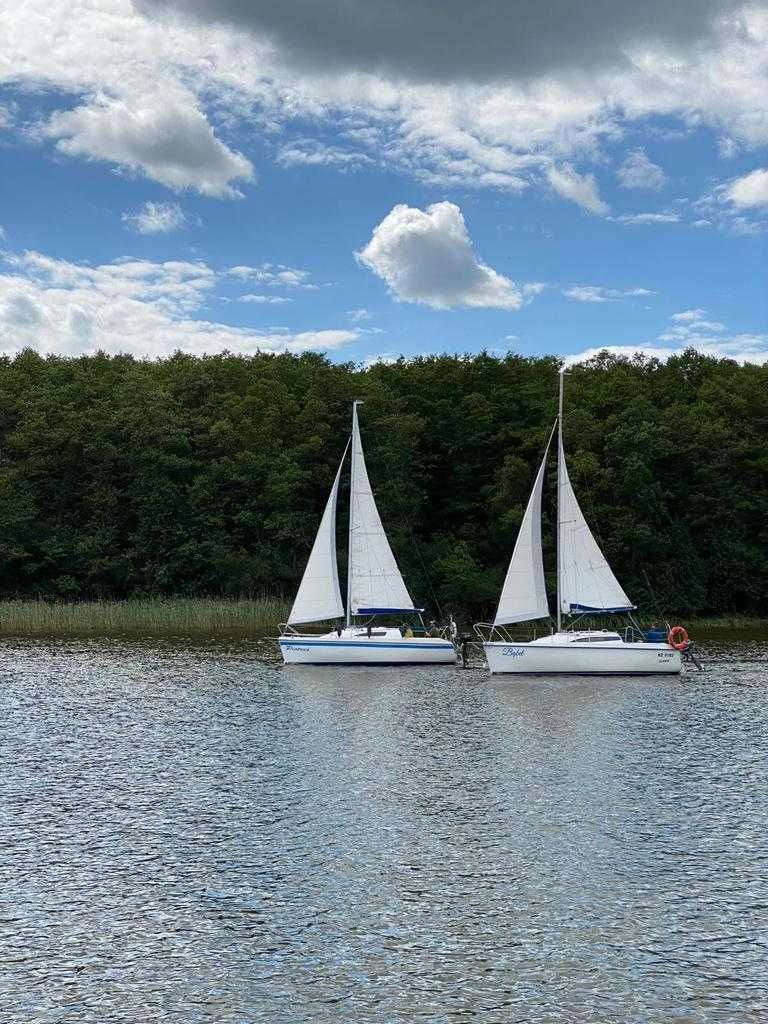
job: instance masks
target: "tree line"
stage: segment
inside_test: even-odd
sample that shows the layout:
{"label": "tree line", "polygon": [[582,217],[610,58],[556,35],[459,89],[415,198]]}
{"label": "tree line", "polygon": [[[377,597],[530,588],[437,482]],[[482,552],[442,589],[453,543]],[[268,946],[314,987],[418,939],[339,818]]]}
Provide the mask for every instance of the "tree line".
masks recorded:
{"label": "tree line", "polygon": [[[555,357],[433,356],[363,367],[314,354],[195,357],[180,353],[160,362],[108,355],[68,358],[26,352],[0,360],[0,596],[74,599],[159,595],[291,594],[299,581],[349,430],[351,401],[362,398],[361,427],[369,471],[385,526],[414,600],[467,617],[491,616],[536,470],[556,414],[558,361]],[[571,478],[588,521],[627,593],[650,612],[761,614],[768,606],[768,368],[707,357],[690,350],[663,363],[649,358],[620,359],[606,354],[572,369],[567,377],[565,440]],[[547,478],[543,530],[549,589],[554,594],[554,460]],[[340,538],[347,525],[341,493]],[[343,574],[346,544],[339,543],[340,569]]]}

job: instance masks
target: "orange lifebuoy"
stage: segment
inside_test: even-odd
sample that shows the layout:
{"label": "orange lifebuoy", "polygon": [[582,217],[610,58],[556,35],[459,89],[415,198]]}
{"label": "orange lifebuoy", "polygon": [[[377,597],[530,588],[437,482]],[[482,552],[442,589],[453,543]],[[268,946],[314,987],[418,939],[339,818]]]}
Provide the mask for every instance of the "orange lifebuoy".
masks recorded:
{"label": "orange lifebuoy", "polygon": [[667,638],[668,644],[677,650],[683,650],[688,644],[688,634],[685,628],[679,625],[677,625],[670,628]]}

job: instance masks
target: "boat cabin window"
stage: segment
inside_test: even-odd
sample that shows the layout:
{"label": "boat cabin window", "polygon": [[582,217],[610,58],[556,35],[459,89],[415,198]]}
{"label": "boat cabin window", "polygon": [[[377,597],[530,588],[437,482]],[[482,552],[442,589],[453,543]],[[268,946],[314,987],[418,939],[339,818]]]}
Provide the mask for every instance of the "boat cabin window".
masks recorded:
{"label": "boat cabin window", "polygon": [[613,640],[620,639],[619,634],[609,633],[595,636],[579,637],[574,640],[575,643],[592,643],[603,642],[607,640]]}

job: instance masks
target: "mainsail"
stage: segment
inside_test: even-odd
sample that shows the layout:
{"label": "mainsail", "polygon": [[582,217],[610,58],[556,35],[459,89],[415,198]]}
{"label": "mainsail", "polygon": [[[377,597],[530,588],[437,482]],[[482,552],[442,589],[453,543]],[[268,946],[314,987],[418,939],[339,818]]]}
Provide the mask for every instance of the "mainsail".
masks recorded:
{"label": "mainsail", "polygon": [[547,617],[549,613],[545,584],[541,537],[541,512],[542,492],[546,461],[551,441],[550,436],[520,527],[494,619],[494,625],[498,626]]}
{"label": "mainsail", "polygon": [[586,612],[614,612],[629,611],[635,608],[616,579],[588,526],[578,503],[570,481],[564,454],[561,427],[558,448],[558,504],[560,609],[565,615]]}
{"label": "mainsail", "polygon": [[348,592],[349,614],[358,615],[392,612],[414,611],[413,603],[402,578],[382,525],[371,488],[366,468],[358,425],[356,402],[353,412],[351,493],[350,499],[349,574]]}
{"label": "mainsail", "polygon": [[306,568],[288,619],[289,624],[315,622],[343,617],[344,611],[339,584],[336,545],[336,509],[340,477],[349,442],[341,460],[320,524]]}

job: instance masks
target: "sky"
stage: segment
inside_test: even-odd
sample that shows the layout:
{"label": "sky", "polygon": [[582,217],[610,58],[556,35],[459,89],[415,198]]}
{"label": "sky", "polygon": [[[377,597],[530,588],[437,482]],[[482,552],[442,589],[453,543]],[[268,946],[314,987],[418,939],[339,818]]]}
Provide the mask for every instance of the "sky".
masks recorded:
{"label": "sky", "polygon": [[428,352],[558,354],[576,362],[602,349],[666,357],[687,347],[740,360],[767,362],[766,233],[768,226],[768,5],[704,0],[589,0],[512,0],[355,0],[263,0],[0,0],[0,349],[76,355],[100,350],[155,357],[184,352],[323,351],[332,359],[365,364]]}

